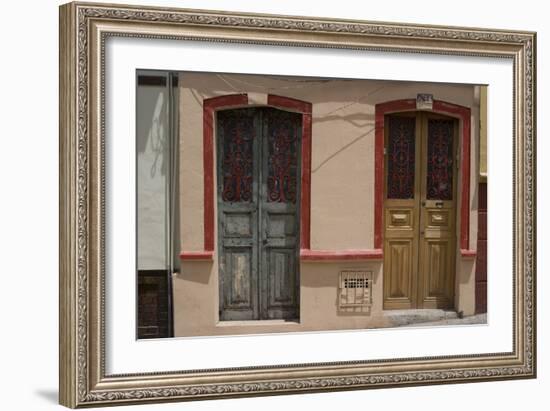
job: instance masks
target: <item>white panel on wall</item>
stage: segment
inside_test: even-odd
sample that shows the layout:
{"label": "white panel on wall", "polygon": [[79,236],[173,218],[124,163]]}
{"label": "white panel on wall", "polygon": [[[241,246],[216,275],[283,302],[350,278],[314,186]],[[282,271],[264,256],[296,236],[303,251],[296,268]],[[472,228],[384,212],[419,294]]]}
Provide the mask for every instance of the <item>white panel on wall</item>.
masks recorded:
{"label": "white panel on wall", "polygon": [[137,222],[138,270],[153,270],[166,268],[166,256],[167,210],[168,158],[169,136],[167,108],[168,100],[165,86],[141,85],[137,88],[136,134],[137,176]]}

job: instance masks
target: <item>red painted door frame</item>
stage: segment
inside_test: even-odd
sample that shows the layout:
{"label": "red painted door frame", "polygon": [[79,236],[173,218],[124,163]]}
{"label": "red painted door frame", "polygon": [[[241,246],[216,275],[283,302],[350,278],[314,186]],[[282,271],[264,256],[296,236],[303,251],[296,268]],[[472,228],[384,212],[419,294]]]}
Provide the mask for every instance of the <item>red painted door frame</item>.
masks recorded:
{"label": "red painted door frame", "polygon": [[[204,186],[204,251],[182,251],[179,256],[183,260],[212,260],[215,246],[215,225],[214,204],[215,200],[214,173],[214,134],[215,114],[216,110],[245,107],[249,104],[247,93],[226,95],[205,99],[203,103],[203,164]],[[302,113],[301,187],[300,208],[300,249],[309,249],[310,245],[311,165],[312,103],[291,98],[268,94],[267,105],[271,107]]]}
{"label": "red painted door frame", "polygon": [[[461,220],[460,229],[460,250],[462,257],[475,257],[476,251],[469,249],[470,195],[470,157],[471,135],[471,110],[466,107],[442,101],[434,100],[432,112],[446,115],[460,120],[461,150],[460,172],[462,181],[460,211]],[[408,111],[416,111],[416,99],[403,99],[376,104],[375,109],[375,187],[374,191],[375,201],[375,229],[374,242],[376,248],[382,248],[383,240],[383,219],[384,185],[384,117],[387,114]]]}

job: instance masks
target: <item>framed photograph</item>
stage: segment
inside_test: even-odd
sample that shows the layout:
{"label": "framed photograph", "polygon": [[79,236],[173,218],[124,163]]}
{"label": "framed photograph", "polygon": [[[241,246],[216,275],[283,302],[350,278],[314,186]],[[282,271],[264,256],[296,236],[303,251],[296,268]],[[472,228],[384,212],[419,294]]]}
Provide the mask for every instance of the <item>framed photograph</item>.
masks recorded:
{"label": "framed photograph", "polygon": [[447,27],[71,2],[60,7],[60,403],[71,408],[149,402],[527,378],[536,377],[535,232],[536,36],[533,32]]}

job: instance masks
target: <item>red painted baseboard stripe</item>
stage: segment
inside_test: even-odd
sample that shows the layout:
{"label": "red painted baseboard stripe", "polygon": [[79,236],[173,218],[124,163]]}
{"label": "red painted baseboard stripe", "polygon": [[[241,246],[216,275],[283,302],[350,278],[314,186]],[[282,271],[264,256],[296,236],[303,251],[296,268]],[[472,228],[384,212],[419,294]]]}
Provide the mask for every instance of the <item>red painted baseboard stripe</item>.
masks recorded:
{"label": "red painted baseboard stripe", "polygon": [[192,260],[193,261],[212,261],[213,259],[214,252],[212,251],[182,251],[179,255],[179,259],[186,261]]}
{"label": "red painted baseboard stripe", "polygon": [[300,257],[301,261],[347,261],[370,260],[381,260],[383,257],[383,253],[382,249],[362,249],[340,250],[318,250],[302,249],[300,252]]}
{"label": "red painted baseboard stripe", "polygon": [[475,250],[460,249],[462,258],[475,258],[477,255],[477,251]]}

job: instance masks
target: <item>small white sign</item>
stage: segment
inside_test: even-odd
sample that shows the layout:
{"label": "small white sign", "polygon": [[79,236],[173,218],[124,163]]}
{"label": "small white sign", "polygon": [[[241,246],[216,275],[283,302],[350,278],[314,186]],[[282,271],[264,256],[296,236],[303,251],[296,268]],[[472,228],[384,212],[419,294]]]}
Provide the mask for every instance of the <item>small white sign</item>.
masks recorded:
{"label": "small white sign", "polygon": [[417,110],[427,110],[425,109],[431,110],[433,107],[433,95],[431,94],[417,94],[416,102],[416,106]]}

